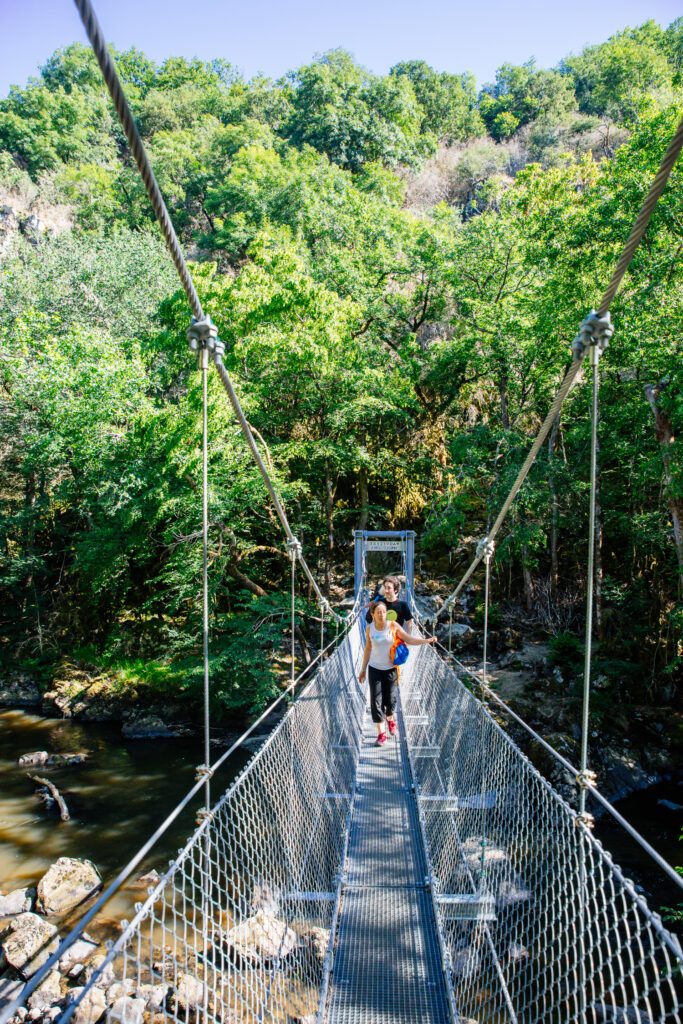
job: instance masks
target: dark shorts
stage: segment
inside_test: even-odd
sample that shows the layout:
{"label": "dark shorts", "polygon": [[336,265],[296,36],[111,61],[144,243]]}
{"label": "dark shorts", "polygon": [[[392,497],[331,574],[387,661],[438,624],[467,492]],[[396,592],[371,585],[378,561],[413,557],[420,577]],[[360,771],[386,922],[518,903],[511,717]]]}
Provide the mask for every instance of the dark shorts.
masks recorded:
{"label": "dark shorts", "polygon": [[393,716],[395,710],[397,697],[398,673],[396,668],[381,670],[369,666],[368,671],[370,698],[371,716],[374,723],[382,722],[385,716]]}

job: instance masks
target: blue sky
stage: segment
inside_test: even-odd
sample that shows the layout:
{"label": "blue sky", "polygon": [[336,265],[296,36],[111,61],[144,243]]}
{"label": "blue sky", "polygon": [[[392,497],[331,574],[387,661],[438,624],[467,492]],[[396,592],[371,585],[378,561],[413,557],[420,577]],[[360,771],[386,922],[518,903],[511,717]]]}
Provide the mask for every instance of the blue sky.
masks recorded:
{"label": "blue sky", "polygon": [[[474,72],[480,85],[493,78],[496,67],[506,60],[518,64],[534,56],[541,66],[553,66],[563,55],[581,50],[588,43],[600,42],[619,29],[652,18],[664,26],[683,13],[682,0],[486,0],[478,5],[458,0],[288,0],[193,0],[94,0],[106,38],[122,50],[134,45],[156,60],[172,55],[227,58],[249,77],[259,71],[275,77],[310,60],[317,53],[340,45],[351,51],[360,63],[380,74],[402,59],[422,58],[440,70]],[[11,83],[23,85],[55,49],[85,38],[72,0],[0,0],[0,96],[5,96]]]}

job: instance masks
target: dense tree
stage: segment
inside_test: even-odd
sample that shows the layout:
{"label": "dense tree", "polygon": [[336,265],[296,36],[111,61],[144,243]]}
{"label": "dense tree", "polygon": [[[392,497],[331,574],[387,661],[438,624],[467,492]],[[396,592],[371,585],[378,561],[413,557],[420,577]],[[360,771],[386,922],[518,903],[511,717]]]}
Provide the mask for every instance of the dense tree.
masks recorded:
{"label": "dense tree", "polygon": [[[471,77],[437,72],[421,61],[404,62],[382,77],[363,70],[343,51],[333,51],[278,82],[242,79],[228,63],[169,59],[159,66],[135,50],[115,55],[169,209],[193,258],[198,288],[226,343],[227,364],[311,562],[329,585],[353,526],[397,525],[418,528],[437,568],[447,553],[455,573],[490,524],[570,359],[569,345],[583,316],[595,305],[678,119],[681,20],[664,30],[649,22],[564,61],[559,71],[505,64],[476,101]],[[199,453],[200,391],[185,339],[188,310],[88,49],[75,45],[53,55],[38,77],[0,102],[0,342],[4,354],[0,379],[0,567],[2,651],[15,661],[38,658],[48,671],[58,657],[83,650],[114,672],[128,658],[164,657],[169,681],[193,694],[198,683]],[[603,362],[602,477],[597,611],[603,658],[664,685],[680,671],[683,488],[681,342],[681,172],[676,169],[612,312],[619,328]],[[288,613],[280,596],[289,564],[276,521],[216,381],[212,377],[210,478],[211,628],[218,706],[229,715],[253,711],[275,692],[275,661]],[[521,601],[551,630],[576,626],[585,578],[587,395],[579,383],[499,538],[495,585],[498,596]]]}

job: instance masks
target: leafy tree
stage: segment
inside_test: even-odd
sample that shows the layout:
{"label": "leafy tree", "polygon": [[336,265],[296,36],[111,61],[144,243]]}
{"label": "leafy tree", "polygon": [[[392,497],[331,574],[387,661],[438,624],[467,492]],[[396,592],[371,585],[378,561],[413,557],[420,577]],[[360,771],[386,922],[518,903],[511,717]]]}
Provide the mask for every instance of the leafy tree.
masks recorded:
{"label": "leafy tree", "polygon": [[421,134],[431,133],[439,142],[450,144],[463,141],[484,134],[484,126],[476,107],[476,92],[474,79],[471,74],[456,75],[445,72],[437,72],[424,61],[416,60],[398,63],[391,70],[390,75],[405,76],[412,83],[417,100],[424,112],[421,128]]}
{"label": "leafy tree", "polygon": [[509,138],[518,127],[538,121],[552,122],[561,121],[575,109],[575,100],[571,82],[559,72],[536,68],[535,61],[531,60],[522,66],[504,64],[497,70],[495,84],[485,87],[480,98],[480,113],[491,135],[498,141]]}

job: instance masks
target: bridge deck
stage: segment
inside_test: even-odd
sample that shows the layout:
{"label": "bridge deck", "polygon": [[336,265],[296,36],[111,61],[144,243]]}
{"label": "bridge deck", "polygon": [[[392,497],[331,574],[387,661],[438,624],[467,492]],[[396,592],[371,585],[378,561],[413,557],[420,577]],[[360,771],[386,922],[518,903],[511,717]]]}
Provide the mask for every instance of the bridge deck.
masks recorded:
{"label": "bridge deck", "polygon": [[366,712],[358,774],[358,784],[351,823],[346,871],[326,1020],[331,1024],[447,1024],[451,1020],[431,899],[424,883],[426,870],[415,798],[411,791],[410,771],[405,742],[390,737],[383,748],[374,746],[375,728]]}

